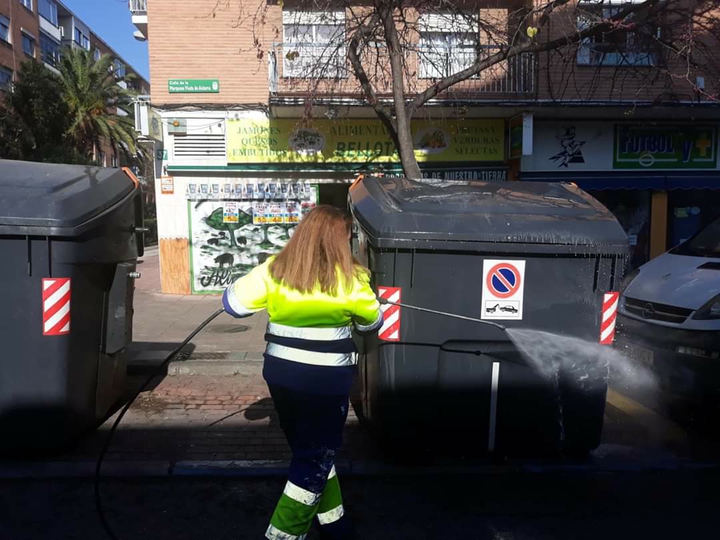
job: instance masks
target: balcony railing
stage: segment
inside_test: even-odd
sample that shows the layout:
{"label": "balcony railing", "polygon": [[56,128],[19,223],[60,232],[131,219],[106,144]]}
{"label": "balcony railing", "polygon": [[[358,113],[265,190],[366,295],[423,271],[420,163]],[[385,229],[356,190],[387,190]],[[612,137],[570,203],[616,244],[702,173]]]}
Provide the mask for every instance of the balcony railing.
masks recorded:
{"label": "balcony railing", "polygon": [[147,0],[129,0],[129,9],[132,14],[145,14],[147,10]]}
{"label": "balcony railing", "polygon": [[[303,45],[301,49],[297,45],[275,43],[269,55],[269,88],[272,97],[294,97],[307,96],[310,87],[317,97],[335,98],[339,97],[362,98],[359,86],[352,75],[349,62],[344,58],[345,50],[340,50],[336,57],[329,56],[328,45]],[[535,94],[536,87],[536,57],[531,53],[525,53],[496,64],[476,75],[451,87],[450,92],[469,98],[476,97],[486,98]],[[420,49],[415,55],[417,77],[407,85],[420,91],[439,78],[455,73],[475,62],[476,54],[474,48],[469,50],[433,51]],[[376,89],[379,95],[391,95],[390,80],[376,81]],[[482,54],[491,55],[498,48],[484,47]],[[374,71],[368,67],[367,72]]]}

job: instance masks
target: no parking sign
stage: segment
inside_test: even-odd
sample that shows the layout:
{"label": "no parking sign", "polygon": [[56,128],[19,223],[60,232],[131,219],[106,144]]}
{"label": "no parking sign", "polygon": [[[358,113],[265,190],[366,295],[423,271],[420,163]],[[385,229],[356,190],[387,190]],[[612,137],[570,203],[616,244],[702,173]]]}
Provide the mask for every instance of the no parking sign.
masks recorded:
{"label": "no parking sign", "polygon": [[522,320],[523,314],[523,301],[525,270],[525,260],[495,260],[487,259],[483,261],[482,300],[482,306],[481,319],[512,320]]}

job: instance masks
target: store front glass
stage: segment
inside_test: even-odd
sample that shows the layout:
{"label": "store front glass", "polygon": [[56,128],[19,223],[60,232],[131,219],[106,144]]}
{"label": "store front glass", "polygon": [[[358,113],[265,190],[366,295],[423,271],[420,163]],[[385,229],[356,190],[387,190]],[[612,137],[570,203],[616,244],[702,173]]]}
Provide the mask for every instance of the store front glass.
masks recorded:
{"label": "store front glass", "polygon": [[627,234],[630,246],[629,270],[638,267],[649,260],[650,248],[651,191],[647,190],[594,190],[588,192],[598,200],[614,214]]}
{"label": "store front glass", "polygon": [[698,189],[689,190],[679,189],[668,192],[668,248],[674,247],[687,239],[720,216],[720,190]]}

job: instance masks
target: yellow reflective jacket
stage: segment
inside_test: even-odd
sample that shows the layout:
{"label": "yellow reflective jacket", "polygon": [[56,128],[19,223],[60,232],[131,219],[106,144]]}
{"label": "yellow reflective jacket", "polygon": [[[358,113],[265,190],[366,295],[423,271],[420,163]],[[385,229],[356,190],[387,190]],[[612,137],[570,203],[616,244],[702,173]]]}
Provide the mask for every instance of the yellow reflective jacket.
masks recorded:
{"label": "yellow reflective jacket", "polygon": [[266,353],[282,359],[317,365],[339,366],[355,364],[350,330],[353,325],[359,332],[370,332],[378,329],[382,324],[382,315],[378,301],[369,284],[369,277],[365,271],[357,271],[350,287],[339,286],[337,294],[333,295],[322,292],[319,287],[308,293],[299,292],[275,280],[268,269],[272,258],[231,284],[223,294],[223,304],[227,312],[236,317],[243,317],[266,308],[269,316]]}

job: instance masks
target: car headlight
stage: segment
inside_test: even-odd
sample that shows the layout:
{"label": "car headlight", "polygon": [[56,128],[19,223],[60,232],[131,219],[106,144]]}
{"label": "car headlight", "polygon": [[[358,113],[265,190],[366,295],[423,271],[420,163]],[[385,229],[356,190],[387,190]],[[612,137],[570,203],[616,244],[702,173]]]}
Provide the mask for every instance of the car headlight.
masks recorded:
{"label": "car headlight", "polygon": [[698,320],[703,320],[720,319],[720,294],[713,298],[699,309],[695,313],[692,318]]}

